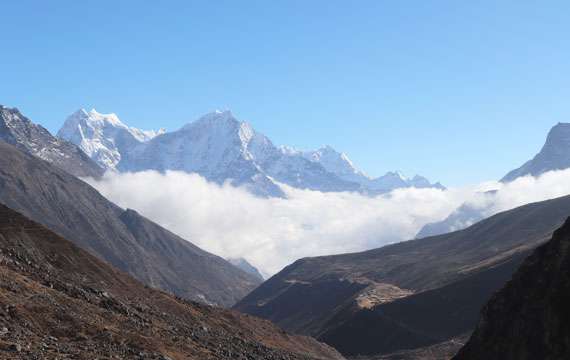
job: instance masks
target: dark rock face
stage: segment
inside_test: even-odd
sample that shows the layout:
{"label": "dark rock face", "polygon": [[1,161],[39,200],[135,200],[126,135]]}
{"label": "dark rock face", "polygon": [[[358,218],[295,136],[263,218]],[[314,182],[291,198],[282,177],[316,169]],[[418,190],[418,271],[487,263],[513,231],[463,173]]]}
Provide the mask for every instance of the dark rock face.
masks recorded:
{"label": "dark rock face", "polygon": [[519,168],[513,170],[503,177],[501,181],[506,182],[512,181],[519,177],[527,175],[537,176],[548,171],[570,168],[570,123],[558,123],[549,132],[545,143],[540,152],[532,159],[528,161]]}
{"label": "dark rock face", "polygon": [[238,269],[220,257],[208,253],[143,217],[131,210],[124,210],[107,200],[88,184],[36,157],[19,151],[11,145],[0,141],[0,202],[42,224],[119,269],[127,272],[147,285],[160,288],[186,298],[229,307],[261,283],[258,279]]}
{"label": "dark rock face", "polygon": [[469,341],[454,359],[460,360],[479,359],[524,360],[538,359],[547,360],[570,359],[570,218],[561,228],[556,231],[549,242],[536,249],[532,255],[528,257],[507,285],[491,298],[483,310],[479,324]]}
{"label": "dark rock face", "polygon": [[480,310],[490,296],[508,281],[526,255],[536,247],[545,242],[570,214],[570,196],[527,205],[492,216],[462,231],[400,243],[360,253],[301,259],[262,284],[234,307],[238,310],[268,319],[288,330],[317,337],[349,355],[364,355],[383,354],[433,345],[470,332],[475,328]]}
{"label": "dark rock face", "polygon": [[160,291],[148,288],[121,271],[115,269],[44,227],[0,204],[0,358],[5,359],[149,359],[260,360],[343,359],[335,350],[310,338],[289,335],[266,321],[230,311],[189,302]]}
{"label": "dark rock face", "polygon": [[104,170],[98,165],[78,147],[70,142],[57,138],[50,134],[48,130],[39,125],[33,123],[16,109],[8,108],[0,105],[0,139],[15,146],[19,149],[49,162],[71,174],[80,177],[99,177],[103,174]]}

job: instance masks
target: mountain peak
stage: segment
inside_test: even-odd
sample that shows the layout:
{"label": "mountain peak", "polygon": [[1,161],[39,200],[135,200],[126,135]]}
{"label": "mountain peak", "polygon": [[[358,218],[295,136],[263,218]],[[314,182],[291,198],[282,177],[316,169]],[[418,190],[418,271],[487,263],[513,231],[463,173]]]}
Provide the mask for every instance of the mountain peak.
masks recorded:
{"label": "mountain peak", "polygon": [[263,276],[256,267],[255,267],[244,258],[242,257],[238,257],[240,258],[228,258],[227,261],[229,262],[233,265],[251,275],[252,275],[259,280],[263,282],[264,281],[264,277]]}
{"label": "mountain peak", "polygon": [[213,131],[219,131],[231,129],[236,129],[240,127],[243,123],[236,119],[236,118],[230,110],[216,110],[205,114],[201,116],[197,119],[190,122],[183,126],[181,130],[194,130],[198,128],[203,128],[216,129]]}
{"label": "mountain peak", "polygon": [[81,149],[101,166],[106,169],[114,169],[120,160],[122,153],[165,132],[165,129],[146,131],[131,127],[121,122],[118,116],[114,113],[103,114],[99,112],[94,108],[89,111],[82,108],[73,113],[67,118],[62,127],[58,132],[57,136],[78,145]]}
{"label": "mountain peak", "polygon": [[[205,114],[176,131],[149,141],[139,138],[135,129],[120,125],[139,141],[133,144],[127,142],[128,138],[118,132],[117,127],[107,126],[95,126],[98,122],[79,127],[74,125],[71,133],[76,137],[70,140],[81,146],[83,150],[105,167],[121,171],[160,170],[179,170],[198,173],[210,180],[222,183],[227,180],[231,180],[233,184],[250,186],[254,193],[264,196],[268,194],[282,196],[278,183],[283,183],[298,188],[326,191],[360,191],[370,194],[390,191],[398,187],[430,187],[429,182],[421,177],[410,181],[398,172],[384,178],[373,179],[355,167],[346,154],[338,151],[330,145],[325,145],[314,151],[301,151],[294,148],[285,146],[278,148],[264,135],[255,131],[248,122],[238,120],[230,110],[216,110]],[[76,117],[102,118],[107,119],[115,114],[101,115],[95,110],[88,111],[80,110]],[[60,135],[67,139],[72,138],[61,129]]]}
{"label": "mountain peak", "polygon": [[340,154],[340,152],[339,152],[330,145],[327,144],[320,147],[317,151],[325,153],[331,153]]}
{"label": "mountain peak", "polygon": [[501,179],[502,182],[509,182],[526,175],[537,176],[549,171],[570,168],[570,123],[565,123],[559,122],[551,128],[547,135],[545,143],[538,154],[532,159],[523,164],[522,166],[510,172]]}
{"label": "mountain peak", "polygon": [[561,146],[570,147],[570,123],[564,123],[560,122],[553,126],[550,130],[547,136],[545,147],[550,146]]}
{"label": "mountain peak", "polygon": [[194,121],[194,123],[207,122],[229,122],[227,121],[235,122],[239,122],[234,116],[232,112],[229,110],[216,110],[201,116],[198,120]]}
{"label": "mountain peak", "polygon": [[115,113],[111,113],[105,114],[99,112],[94,108],[88,111],[82,108],[70,115],[66,121],[68,121],[76,123],[82,121],[92,122],[109,123],[115,126],[124,127],[126,128],[127,126],[123,124]]}
{"label": "mountain peak", "polygon": [[392,177],[401,179],[402,180],[406,180],[408,179],[401,171],[397,170],[395,171],[388,171],[384,176],[388,177]]}

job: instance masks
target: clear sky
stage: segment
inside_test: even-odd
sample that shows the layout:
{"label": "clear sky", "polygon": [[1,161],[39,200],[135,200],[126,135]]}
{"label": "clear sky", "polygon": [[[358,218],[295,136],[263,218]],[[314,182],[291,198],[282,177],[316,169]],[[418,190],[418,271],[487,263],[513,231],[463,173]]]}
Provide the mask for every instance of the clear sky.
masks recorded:
{"label": "clear sky", "polygon": [[212,109],[231,109],[238,118],[247,120],[277,143],[308,149],[327,144],[347,153],[358,167],[375,176],[396,168],[410,175],[418,173],[452,186],[499,178],[538,152],[549,128],[557,122],[570,121],[570,1],[456,1],[330,1],[124,1],[37,1],[17,0],[2,3],[0,71],[2,78],[0,104],[18,107],[33,120],[55,132],[68,114],[81,107],[117,113],[123,121],[135,127],[175,129]]}

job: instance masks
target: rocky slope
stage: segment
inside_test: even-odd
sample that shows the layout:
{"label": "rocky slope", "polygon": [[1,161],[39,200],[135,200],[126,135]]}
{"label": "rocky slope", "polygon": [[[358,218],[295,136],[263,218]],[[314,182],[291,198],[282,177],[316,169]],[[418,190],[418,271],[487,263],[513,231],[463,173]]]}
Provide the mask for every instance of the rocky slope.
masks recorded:
{"label": "rocky slope", "polygon": [[143,217],[132,210],[124,210],[107,200],[88,184],[44,161],[23,152],[0,140],[0,201],[30,218],[46,226],[116,267],[130,274],[146,284],[166,290],[186,298],[229,307],[259,284],[258,279],[236,268],[224,259],[206,252]]}
{"label": "rocky slope", "polygon": [[249,123],[238,121],[230,111],[218,111],[207,114],[177,130],[169,133],[143,132],[124,125],[114,114],[106,115],[80,110],[68,118],[58,135],[78,145],[88,154],[106,168],[124,171],[157,170],[175,170],[198,173],[211,181],[222,183],[229,180],[235,185],[244,186],[257,195],[266,196],[284,196],[280,183],[297,188],[324,191],[358,191],[372,195],[403,187],[431,187],[442,188],[441,184],[432,184],[426,179],[419,176],[409,179],[398,173],[389,173],[382,177],[373,179],[356,169],[346,155],[327,147],[311,152],[304,152],[285,147],[276,147],[267,137],[253,129]]}
{"label": "rocky slope", "polygon": [[310,338],[288,335],[269,322],[229,311],[188,302],[163,292],[148,288],[124,273],[113,268],[44,227],[0,204],[0,359],[88,359],[105,358],[143,359],[250,360],[280,359],[284,360],[303,359],[343,359],[335,350]]}
{"label": "rocky slope", "polygon": [[0,105],[0,139],[15,146],[19,149],[49,162],[73,175],[81,177],[98,177],[102,175],[104,170],[100,167],[78,147],[72,143],[62,139],[54,137],[43,127],[32,122],[18,111],[18,109],[10,108]]}
{"label": "rocky slope", "polygon": [[527,360],[534,359],[554,360],[570,358],[570,275],[570,218],[564,225],[554,233],[551,240],[537,249],[523,264],[510,281],[499,292],[495,294],[484,308],[478,326],[468,342],[454,359],[458,360],[481,359]]}
{"label": "rocky slope", "polygon": [[310,334],[334,346],[346,355],[375,355],[391,353],[406,349],[421,348],[446,341],[469,332],[475,327],[479,311],[487,299],[508,280],[529,251],[547,240],[555,229],[560,226],[570,212],[570,196],[532,204],[495,215],[464,230],[425,239],[409,241],[359,253],[302,259],[289,266],[256,289],[234,307],[238,310],[268,319],[289,330],[303,334]]}

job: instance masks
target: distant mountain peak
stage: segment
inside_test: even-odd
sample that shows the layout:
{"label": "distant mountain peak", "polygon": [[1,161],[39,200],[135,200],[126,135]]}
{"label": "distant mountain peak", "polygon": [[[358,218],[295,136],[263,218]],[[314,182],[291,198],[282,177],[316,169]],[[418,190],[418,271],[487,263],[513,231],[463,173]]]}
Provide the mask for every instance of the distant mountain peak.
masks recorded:
{"label": "distant mountain peak", "polygon": [[120,161],[123,153],[139,144],[150,140],[159,135],[166,133],[164,129],[147,131],[128,126],[121,122],[118,116],[114,113],[103,114],[94,109],[87,111],[81,108],[69,116],[56,136],[72,142],[78,146],[101,166],[106,169],[114,169]]}
{"label": "distant mountain peak", "polygon": [[408,180],[408,179],[401,171],[397,170],[395,171],[388,171],[384,176],[388,177],[392,177],[397,178],[403,180]]}
{"label": "distant mountain peak", "polygon": [[509,182],[514,180],[519,177],[528,175],[537,176],[549,171],[570,168],[570,123],[565,123],[559,122],[549,130],[545,143],[539,153],[535,155],[533,159],[529,160],[520,167],[511,171],[500,180],[503,182]]}
{"label": "distant mountain peak", "polygon": [[244,258],[242,257],[238,257],[240,258],[231,258],[225,259],[233,265],[249,274],[254,276],[256,278],[261,281],[265,281],[263,276],[256,267],[255,267]]}
{"label": "distant mountain peak", "polygon": [[207,113],[203,115],[197,119],[185,125],[184,128],[190,128],[198,126],[216,126],[239,125],[240,121],[238,121],[230,110],[214,110],[214,111]]}
{"label": "distant mountain peak", "polygon": [[397,180],[373,179],[357,168],[345,153],[338,151],[328,144],[313,151],[301,151],[288,146],[277,147],[264,135],[258,132],[247,122],[238,120],[230,110],[217,110],[210,112],[187,124],[178,130],[159,136],[138,137],[141,131],[124,125],[114,114],[101,114],[95,111],[79,110],[67,120],[59,135],[77,144],[88,154],[106,168],[122,171],[160,170],[175,170],[198,173],[208,179],[220,183],[230,180],[232,184],[239,186],[244,185],[258,195],[267,196],[285,196],[279,184],[285,184],[298,188],[322,191],[358,191],[369,194],[390,191],[395,188],[412,186],[427,187],[432,186],[424,177],[413,180],[403,180],[403,176],[396,175]]}
{"label": "distant mountain peak", "polygon": [[312,153],[312,157],[320,159],[327,156],[333,157],[337,157],[341,161],[348,165],[356,171],[357,171],[353,163],[344,152],[340,152],[335,149],[329,145],[324,145]]}
{"label": "distant mountain peak", "polygon": [[216,110],[202,116],[196,120],[185,125],[181,130],[184,131],[191,131],[212,137],[216,137],[222,140],[237,136],[240,140],[240,144],[244,150],[257,134],[251,125],[244,121],[239,121],[230,110]]}

